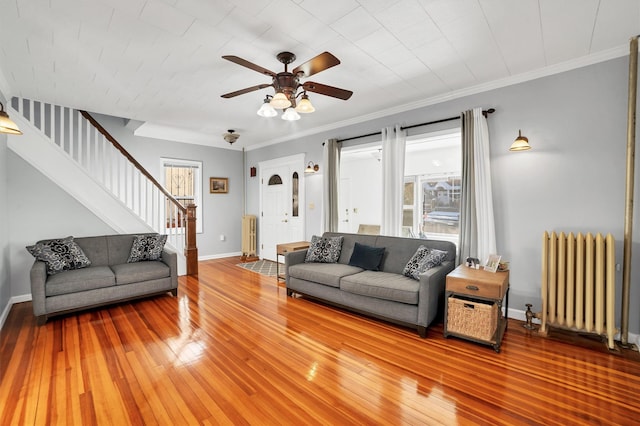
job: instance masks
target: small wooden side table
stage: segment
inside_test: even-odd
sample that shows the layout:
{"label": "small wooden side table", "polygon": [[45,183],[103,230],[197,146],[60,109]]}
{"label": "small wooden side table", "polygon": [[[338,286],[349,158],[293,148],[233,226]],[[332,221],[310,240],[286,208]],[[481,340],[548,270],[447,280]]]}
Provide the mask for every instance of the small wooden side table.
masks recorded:
{"label": "small wooden side table", "polygon": [[[500,352],[501,342],[507,327],[508,296],[509,290],[509,271],[499,271],[494,273],[480,269],[476,269],[461,265],[446,276],[444,337],[451,335],[480,343],[491,345],[496,352]],[[483,308],[489,307],[497,309],[495,323],[490,325],[495,326],[495,331],[491,337],[482,338],[463,332],[450,330],[448,326],[449,316],[449,298],[460,299],[453,302],[468,301],[468,305],[463,308],[474,309],[475,302],[484,304]],[[468,321],[478,320],[482,315],[469,312]],[[502,313],[502,302],[506,298],[505,314]],[[464,324],[469,326],[469,330],[473,329],[473,324]]]}
{"label": "small wooden side table", "polygon": [[307,249],[311,244],[307,241],[300,241],[298,242],[277,244],[276,249],[277,254],[276,259],[277,260],[276,265],[276,275],[278,280],[285,279],[285,275],[279,273],[279,267],[280,263],[279,260],[279,256],[283,256],[289,252]]}

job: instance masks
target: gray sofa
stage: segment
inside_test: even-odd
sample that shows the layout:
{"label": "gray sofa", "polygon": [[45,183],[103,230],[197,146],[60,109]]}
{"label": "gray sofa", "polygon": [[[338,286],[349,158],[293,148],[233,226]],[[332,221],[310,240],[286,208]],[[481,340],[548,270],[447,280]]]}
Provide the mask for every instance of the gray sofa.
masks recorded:
{"label": "gray sofa", "polygon": [[[291,296],[295,293],[313,298],[373,317],[417,329],[420,337],[426,337],[426,329],[436,317],[439,312],[443,312],[446,275],[455,268],[456,247],[453,243],[445,241],[356,234],[326,232],[323,237],[344,236],[340,257],[336,263],[305,263],[307,250],[288,252],[285,257],[285,270],[287,295]],[[447,255],[442,263],[419,275],[419,281],[402,275],[407,263],[421,245],[434,249],[447,251]],[[384,247],[385,252],[380,265],[380,271],[366,270],[349,264],[356,242],[369,246]]]}
{"label": "gray sofa", "polygon": [[46,263],[36,259],[30,271],[33,311],[40,324],[44,324],[50,316],[142,297],[169,292],[177,296],[177,254],[164,249],[159,260],[143,261],[127,264],[135,235],[156,235],[154,234],[123,234],[77,238],[73,239],[91,262],[90,266],[79,269],[66,270],[51,275],[47,274]]}

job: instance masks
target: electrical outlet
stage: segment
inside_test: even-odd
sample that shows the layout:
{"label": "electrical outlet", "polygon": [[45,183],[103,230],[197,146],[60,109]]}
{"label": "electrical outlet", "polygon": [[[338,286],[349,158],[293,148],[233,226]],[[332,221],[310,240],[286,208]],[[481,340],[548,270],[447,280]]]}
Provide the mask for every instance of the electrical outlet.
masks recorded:
{"label": "electrical outlet", "polygon": [[220,238],[220,241],[225,241],[226,238],[224,234],[221,234],[219,238]]}

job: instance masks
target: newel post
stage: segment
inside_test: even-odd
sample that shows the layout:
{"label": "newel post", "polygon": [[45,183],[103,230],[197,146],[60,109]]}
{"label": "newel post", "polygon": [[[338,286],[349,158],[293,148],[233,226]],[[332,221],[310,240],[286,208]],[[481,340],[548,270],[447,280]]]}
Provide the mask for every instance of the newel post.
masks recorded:
{"label": "newel post", "polygon": [[196,204],[190,204],[186,206],[187,212],[185,221],[186,229],[185,235],[186,235],[184,254],[186,258],[186,271],[187,275],[198,275],[198,253],[196,243]]}

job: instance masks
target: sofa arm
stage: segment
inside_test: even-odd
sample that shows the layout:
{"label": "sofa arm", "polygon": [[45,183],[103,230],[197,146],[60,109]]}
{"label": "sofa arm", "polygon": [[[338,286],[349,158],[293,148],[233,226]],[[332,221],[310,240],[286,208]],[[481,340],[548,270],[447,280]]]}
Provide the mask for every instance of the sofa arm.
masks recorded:
{"label": "sofa arm", "polygon": [[298,250],[285,253],[285,280],[288,284],[289,276],[289,267],[298,264],[304,263],[306,257],[307,251],[306,249],[302,250]]}
{"label": "sofa arm", "polygon": [[46,296],[45,289],[45,285],[47,278],[46,263],[42,261],[35,261],[30,270],[30,279],[32,298],[32,305],[34,314],[37,318],[46,314],[46,309],[45,300]]}
{"label": "sofa arm", "polygon": [[174,289],[178,288],[177,271],[178,271],[177,266],[177,253],[166,249],[163,249],[161,256],[161,261],[166,264],[170,268],[171,274],[171,288]]}
{"label": "sofa arm", "polygon": [[453,270],[455,266],[453,261],[447,261],[436,267],[430,269],[420,275],[420,284],[418,308],[418,325],[428,326],[434,320],[438,313],[440,307],[444,307],[444,296],[446,284],[446,275]]}

